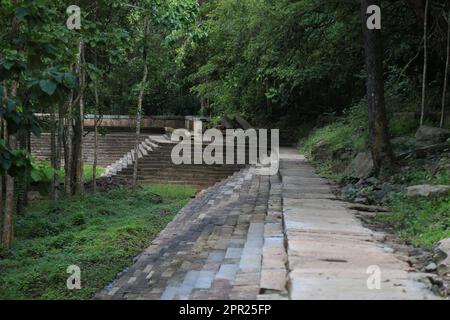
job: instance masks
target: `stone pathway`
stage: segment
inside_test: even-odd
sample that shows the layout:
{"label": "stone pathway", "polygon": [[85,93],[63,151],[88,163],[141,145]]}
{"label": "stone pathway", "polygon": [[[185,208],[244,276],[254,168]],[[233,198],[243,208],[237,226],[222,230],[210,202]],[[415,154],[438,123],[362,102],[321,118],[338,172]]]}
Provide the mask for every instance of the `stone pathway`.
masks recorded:
{"label": "stone pathway", "polygon": [[[213,187],[206,190],[181,211],[178,215],[141,255],[135,264],[125,272],[112,284],[95,297],[101,299],[243,299],[274,298],[272,289],[281,289],[276,291],[278,298],[283,298],[280,294],[285,293],[285,263],[286,259],[283,240],[281,217],[281,185],[276,176],[271,178],[254,175],[252,169],[245,169]],[[277,278],[283,274],[282,285],[275,283],[273,278],[269,276],[269,270],[275,270]]]}
{"label": "stone pathway", "polygon": [[[409,266],[395,257],[394,253],[387,251],[379,241],[381,235],[363,227],[352,211],[348,209],[348,204],[337,200],[331,191],[331,187],[327,181],[318,177],[311,166],[293,149],[284,149],[281,153],[281,164],[283,211],[289,266],[289,295],[291,299],[330,299],[337,300],[356,299],[361,300],[388,299],[435,299],[436,297],[427,290],[426,285],[417,281],[425,275],[409,272]],[[367,284],[369,277],[380,271],[380,289],[370,290]]]}
{"label": "stone pathway", "polygon": [[[179,213],[167,227],[136,260],[135,264],[119,276],[119,278],[97,295],[96,299],[187,299],[191,300],[202,299],[234,300],[253,299],[269,300],[276,299],[431,299],[435,297],[427,291],[425,285],[416,280],[420,275],[409,274],[407,265],[385,250],[378,241],[379,235],[363,227],[344,203],[336,200],[327,181],[318,177],[313,170],[294,149],[282,149],[280,175],[269,177],[256,175],[252,168],[245,169],[203,192]],[[369,266],[377,266],[381,272],[381,290],[369,290],[367,286]]]}

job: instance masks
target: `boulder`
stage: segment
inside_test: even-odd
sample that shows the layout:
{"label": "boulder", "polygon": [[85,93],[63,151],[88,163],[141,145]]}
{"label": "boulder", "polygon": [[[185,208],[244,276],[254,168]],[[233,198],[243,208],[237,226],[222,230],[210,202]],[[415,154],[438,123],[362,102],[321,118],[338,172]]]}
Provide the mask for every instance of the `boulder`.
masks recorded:
{"label": "boulder", "polygon": [[446,239],[442,240],[435,246],[434,250],[436,258],[437,264],[437,270],[440,276],[449,276],[450,274],[450,238]]}
{"label": "boulder", "polygon": [[422,142],[432,143],[435,144],[439,143],[446,142],[446,140],[450,138],[450,130],[439,128],[425,126],[421,126],[418,130],[415,136],[417,141]]}
{"label": "boulder", "polygon": [[439,197],[446,196],[449,194],[450,190],[450,186],[442,185],[418,185],[416,186],[412,186],[407,188],[407,195],[410,197]]}
{"label": "boulder", "polygon": [[41,200],[43,199],[42,194],[41,196],[40,192],[36,191],[31,191],[27,193],[27,198],[29,202],[31,202]]}
{"label": "boulder", "polygon": [[322,161],[327,159],[330,157],[329,150],[331,146],[331,144],[325,141],[321,140],[312,147],[311,154],[313,160]]}
{"label": "boulder", "polygon": [[359,153],[346,169],[346,175],[349,176],[361,179],[365,179],[371,176],[374,169],[373,159],[371,153],[363,152],[364,153]]}

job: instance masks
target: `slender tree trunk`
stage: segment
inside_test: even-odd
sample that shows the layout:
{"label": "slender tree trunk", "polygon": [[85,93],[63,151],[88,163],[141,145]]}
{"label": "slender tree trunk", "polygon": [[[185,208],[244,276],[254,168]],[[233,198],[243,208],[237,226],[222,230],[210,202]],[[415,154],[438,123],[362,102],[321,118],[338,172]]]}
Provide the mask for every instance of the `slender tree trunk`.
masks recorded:
{"label": "slender tree trunk", "polygon": [[84,182],[83,175],[84,171],[83,150],[84,119],[84,93],[86,84],[84,60],[84,44],[83,40],[80,40],[79,49],[78,69],[80,78],[79,108],[75,121],[73,141],[72,156],[72,167],[73,185],[74,189],[73,192],[75,195],[84,196]]}
{"label": "slender tree trunk", "polygon": [[444,125],[445,117],[445,109],[446,99],[448,80],[448,72],[450,61],[450,7],[449,10],[447,22],[448,27],[447,34],[447,53],[445,70],[444,75],[444,83],[442,97],[442,107],[441,114],[440,125],[441,129]]}
{"label": "slender tree trunk", "polygon": [[[55,112],[52,106],[51,109],[51,131],[50,133],[51,137],[50,142],[51,156],[50,155],[52,169],[56,170],[56,121]],[[57,173],[55,172],[52,177],[51,186],[50,192],[52,201],[56,201],[57,199],[57,194],[55,182]]]}
{"label": "slender tree trunk", "polygon": [[72,115],[72,111],[74,92],[72,89],[68,99],[67,108],[67,117],[65,125],[63,141],[64,149],[64,165],[65,175],[64,188],[66,197],[72,195],[72,185],[71,181],[72,175],[72,130],[73,126]]}
{"label": "slender tree trunk", "polygon": [[[5,176],[5,203],[3,217],[2,247],[8,250],[11,248],[13,239],[14,209],[15,198],[14,189],[14,178],[13,178],[7,174]],[[10,142],[12,148],[14,143]]]}
{"label": "slender tree trunk", "polygon": [[385,106],[383,68],[383,50],[381,30],[369,30],[367,27],[367,8],[372,5],[380,5],[380,0],[361,0],[361,4],[365,52],[366,58],[367,84],[367,95],[369,122],[370,143],[376,176],[377,175],[383,175],[393,168],[394,160],[393,154],[390,145]]}
{"label": "slender tree trunk", "polygon": [[424,122],[425,113],[426,99],[427,74],[428,56],[428,16],[429,0],[426,0],[424,18],[424,33],[423,37],[424,43],[424,64],[423,69],[422,92],[421,115],[420,122],[420,126],[423,126]]}
{"label": "slender tree trunk", "polygon": [[[15,209],[15,183],[14,178],[7,174],[5,176],[5,201],[3,216],[2,247],[7,250],[11,248],[13,240],[14,211]],[[7,144],[11,149],[15,149],[15,138],[9,134],[7,127],[3,130],[5,131],[5,136],[7,140]],[[17,95],[17,83],[13,81],[11,93],[11,96],[14,97]]]}
{"label": "slender tree trunk", "polygon": [[138,106],[136,120],[136,140],[134,154],[133,180],[133,190],[136,191],[138,183],[138,159],[141,129],[142,113],[143,98],[145,90],[145,85],[147,81],[148,74],[147,55],[147,40],[149,32],[149,24],[147,16],[144,21],[144,37],[143,42],[144,40],[143,58],[144,68],[140,91],[138,101]]}
{"label": "slender tree trunk", "polygon": [[95,104],[94,121],[94,151],[93,172],[93,192],[96,193],[97,191],[97,175],[96,170],[97,172],[98,152],[98,124],[99,120],[98,119],[99,101],[99,97],[98,93],[97,82],[95,82],[94,85]]}
{"label": "slender tree trunk", "polygon": [[62,147],[63,141],[62,143],[64,132],[65,105],[60,104],[58,110],[57,134],[56,138],[55,163],[55,169],[57,173],[54,177],[55,193],[55,200],[58,200],[60,198],[61,190],[60,191],[61,183],[60,177],[61,167],[61,157],[62,159],[61,153]]}

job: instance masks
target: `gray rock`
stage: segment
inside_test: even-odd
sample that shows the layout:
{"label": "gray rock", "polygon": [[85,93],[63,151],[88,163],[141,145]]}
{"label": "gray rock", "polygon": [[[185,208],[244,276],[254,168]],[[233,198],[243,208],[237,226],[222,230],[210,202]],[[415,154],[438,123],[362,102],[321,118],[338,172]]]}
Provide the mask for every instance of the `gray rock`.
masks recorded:
{"label": "gray rock", "polygon": [[425,271],[428,272],[433,272],[437,270],[437,265],[433,262],[429,263],[425,268]]}
{"label": "gray rock", "polygon": [[347,168],[346,171],[346,175],[349,176],[358,178],[363,179],[368,178],[372,174],[374,167],[372,156],[370,153],[366,152],[362,153],[359,153],[356,157]]}
{"label": "gray rock", "polygon": [[322,161],[327,159],[330,157],[329,153],[329,149],[331,146],[331,144],[325,141],[319,141],[319,142],[315,144],[312,148],[311,153],[313,160]]}
{"label": "gray rock", "polygon": [[421,126],[417,132],[415,138],[416,136],[417,141],[421,142],[438,143],[444,142],[448,139],[450,138],[450,130],[439,128],[425,126]]}
{"label": "gray rock", "polygon": [[440,185],[418,185],[416,186],[412,186],[407,188],[407,195],[410,197],[439,197],[446,196],[449,194],[450,190],[450,186]]}
{"label": "gray rock", "polygon": [[437,270],[440,276],[446,276],[450,275],[450,238],[446,238],[448,239],[441,240],[434,249],[436,255],[436,259],[438,263],[437,266]]}
{"label": "gray rock", "polygon": [[368,199],[366,198],[356,198],[354,201],[355,203],[360,204],[368,204]]}
{"label": "gray rock", "polygon": [[384,247],[383,250],[388,253],[393,253],[396,251],[392,248],[388,247]]}

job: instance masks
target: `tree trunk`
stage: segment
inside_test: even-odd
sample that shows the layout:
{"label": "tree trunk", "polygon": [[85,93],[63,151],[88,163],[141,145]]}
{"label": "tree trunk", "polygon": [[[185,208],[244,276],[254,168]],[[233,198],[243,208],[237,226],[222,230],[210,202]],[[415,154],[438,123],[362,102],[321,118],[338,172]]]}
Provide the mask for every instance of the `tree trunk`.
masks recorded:
{"label": "tree trunk", "polygon": [[428,58],[428,14],[429,0],[426,0],[424,18],[424,33],[423,37],[424,47],[424,64],[423,69],[422,92],[421,115],[420,122],[420,126],[423,126],[424,122],[425,113],[426,95],[427,70]]}
{"label": "tree trunk", "polygon": [[96,170],[97,172],[98,152],[98,122],[99,98],[97,84],[95,81],[94,86],[95,103],[94,120],[94,151],[93,172],[93,192],[96,193],[97,191],[97,175]]}
{"label": "tree trunk", "polygon": [[7,250],[11,249],[13,238],[13,228],[14,220],[13,222],[15,197],[14,192],[14,179],[6,173],[5,178],[5,203],[3,217],[3,222],[2,243],[2,247]]}
{"label": "tree trunk", "polygon": [[[51,138],[50,145],[51,153],[50,157],[51,161],[51,166],[53,170],[56,170],[56,121],[55,112],[52,106],[50,113],[51,111],[51,133],[50,131]],[[55,171],[52,177],[50,192],[52,201],[56,201],[57,199],[57,195],[56,186],[55,182],[57,173]]]}
{"label": "tree trunk", "polygon": [[61,170],[61,155],[64,126],[65,110],[65,106],[62,104],[60,104],[58,110],[57,134],[56,139],[55,162],[55,169],[57,173],[54,177],[55,192],[55,200],[59,200],[61,192],[60,189],[61,183],[59,174]]}
{"label": "tree trunk", "polygon": [[83,175],[84,171],[83,150],[84,119],[84,94],[86,83],[84,61],[84,44],[83,40],[80,40],[79,49],[78,68],[80,79],[79,108],[75,121],[73,141],[72,156],[72,180],[74,189],[73,192],[74,195],[84,196],[84,182]]}
{"label": "tree trunk", "polygon": [[71,181],[72,175],[72,128],[73,124],[72,117],[72,111],[74,92],[72,89],[68,99],[67,108],[67,118],[64,127],[63,148],[64,146],[64,163],[65,175],[64,188],[66,197],[72,195],[72,185]]}
{"label": "tree trunk", "polygon": [[[15,198],[15,185],[14,178],[7,174],[6,173],[5,178],[5,195],[3,217],[2,245],[4,249],[8,250],[11,248],[13,239],[13,233]],[[15,148],[15,141],[14,137],[9,135],[7,128],[5,126],[5,136],[7,140],[7,143],[10,148]],[[11,96],[15,96],[14,94]]]}
{"label": "tree trunk", "polygon": [[441,129],[444,125],[445,117],[445,112],[446,96],[447,92],[448,76],[448,70],[450,62],[450,7],[449,10],[447,22],[448,27],[447,34],[447,53],[445,70],[444,75],[444,83],[442,97],[442,107],[441,114],[440,125]]}
{"label": "tree trunk", "polygon": [[146,17],[144,21],[144,39],[143,58],[144,68],[140,91],[138,101],[138,106],[136,120],[136,140],[134,154],[133,180],[133,190],[136,191],[138,182],[138,159],[140,139],[142,112],[143,98],[145,90],[145,85],[147,81],[148,74],[147,55],[147,40],[149,31],[149,27],[148,18]]}
{"label": "tree trunk", "polygon": [[366,23],[367,19],[367,8],[372,5],[380,5],[380,0],[361,0],[361,5],[363,25],[363,31],[366,61],[367,83],[367,96],[369,123],[370,143],[373,158],[375,173],[377,175],[384,175],[392,169],[394,161],[393,153],[390,145],[385,106],[383,68],[383,50],[381,30],[369,30]]}

